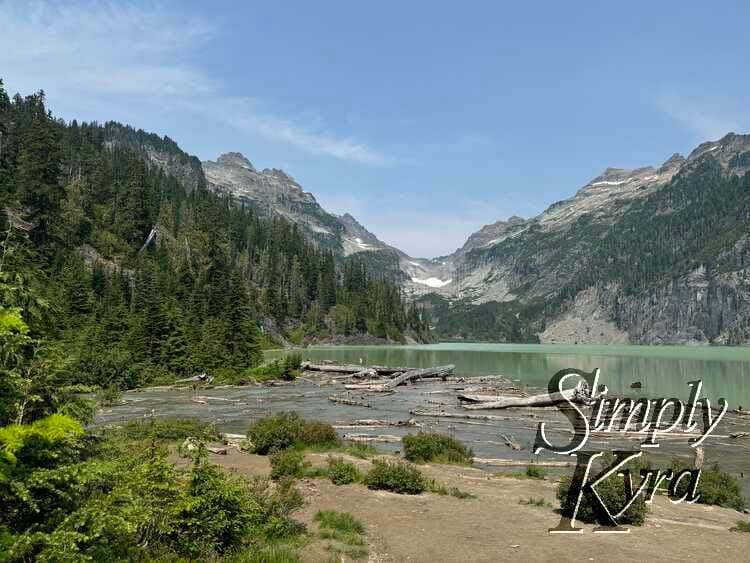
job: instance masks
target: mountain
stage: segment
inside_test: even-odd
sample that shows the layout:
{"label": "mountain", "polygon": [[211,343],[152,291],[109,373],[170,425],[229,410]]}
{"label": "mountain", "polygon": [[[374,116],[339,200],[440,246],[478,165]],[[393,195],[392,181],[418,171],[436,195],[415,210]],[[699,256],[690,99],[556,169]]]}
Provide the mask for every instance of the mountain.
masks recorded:
{"label": "mountain", "polygon": [[676,153],[659,166],[631,169],[607,168],[568,199],[553,204],[538,216],[526,219],[515,216],[482,227],[452,254],[430,259],[413,257],[381,241],[349,214],[340,216],[329,213],[287,173],[274,169],[257,170],[245,156],[232,152],[201,164],[208,187],[218,193],[227,194],[267,216],[281,216],[298,225],[309,240],[345,261],[357,256],[374,270],[399,283],[408,298],[431,312],[439,336],[446,338],[583,343],[746,343],[750,338],[750,290],[747,286],[749,207],[744,175],[750,170],[750,136],[731,133],[721,139],[700,144],[686,158]]}
{"label": "mountain", "polygon": [[[721,139],[699,145],[685,158],[676,153],[660,166],[630,170],[609,168],[580,189],[572,198],[553,204],[541,214],[525,221],[517,218],[487,226],[471,236],[462,248],[438,261],[451,267],[442,274],[452,281],[421,302],[433,310],[440,335],[508,339],[510,329],[536,335],[542,342],[674,344],[689,343],[740,344],[750,341],[750,174],[750,136],[731,133]],[[483,326],[469,333],[456,317],[479,316],[488,309],[494,310],[489,327],[512,311],[525,325],[505,327],[497,334]]]}

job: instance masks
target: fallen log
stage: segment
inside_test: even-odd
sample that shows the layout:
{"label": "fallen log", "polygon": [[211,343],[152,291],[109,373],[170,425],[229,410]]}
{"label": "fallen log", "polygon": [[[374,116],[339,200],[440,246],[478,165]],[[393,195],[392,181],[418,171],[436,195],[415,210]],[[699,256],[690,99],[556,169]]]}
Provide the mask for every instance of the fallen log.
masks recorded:
{"label": "fallen log", "polygon": [[530,413],[520,413],[514,416],[505,416],[478,414],[456,413],[452,413],[437,411],[430,411],[414,410],[409,413],[415,416],[467,419],[490,421],[500,421],[517,420],[520,418],[530,418],[534,419],[541,418],[538,414]]}
{"label": "fallen log", "polygon": [[396,387],[405,383],[423,379],[434,379],[439,378],[444,380],[449,375],[453,373],[455,366],[451,364],[444,366],[439,366],[434,368],[414,369],[398,375],[381,384],[357,384],[345,385],[345,388],[355,390],[365,390],[375,392],[385,392],[394,390]]}
{"label": "fallen log", "polygon": [[376,375],[390,375],[397,373],[416,369],[409,367],[370,366],[366,366],[355,364],[315,364],[308,362],[302,362],[300,366],[302,370],[344,374],[353,375],[366,370],[373,370]]}
{"label": "fallen log", "polygon": [[370,408],[371,406],[370,404],[359,400],[333,395],[328,397],[328,400],[335,403]]}
{"label": "fallen log", "polygon": [[477,464],[506,467],[519,466],[526,466],[530,465],[552,467],[571,467],[576,464],[572,462],[562,461],[529,461],[505,459],[481,458],[473,457],[473,462]]}
{"label": "fallen log", "polygon": [[401,437],[393,435],[379,435],[357,434],[344,434],[343,439],[348,441],[359,442],[399,442],[403,439]]}
{"label": "fallen log", "polygon": [[463,405],[463,408],[469,410],[492,409],[501,409],[515,407],[540,407],[553,406],[559,403],[568,401],[579,402],[585,402],[590,396],[587,385],[582,381],[574,388],[550,394],[548,393],[526,397],[502,396],[496,397],[494,401],[468,405]]}
{"label": "fallen log", "polygon": [[513,450],[520,450],[523,448],[518,441],[514,437],[504,434],[500,434],[501,438],[503,438],[505,444]]}
{"label": "fallen log", "polygon": [[[458,399],[461,400],[478,403],[485,402],[494,402],[500,398],[509,397],[527,397],[528,395],[519,390],[519,395],[503,395],[487,393],[461,393],[457,395]],[[506,392],[511,391],[515,391],[515,389],[502,389]]]}
{"label": "fallen log", "polygon": [[390,427],[416,427],[421,426],[414,418],[407,420],[392,421],[375,419],[360,419],[352,421],[337,421],[333,426],[340,429],[351,428],[367,428]]}

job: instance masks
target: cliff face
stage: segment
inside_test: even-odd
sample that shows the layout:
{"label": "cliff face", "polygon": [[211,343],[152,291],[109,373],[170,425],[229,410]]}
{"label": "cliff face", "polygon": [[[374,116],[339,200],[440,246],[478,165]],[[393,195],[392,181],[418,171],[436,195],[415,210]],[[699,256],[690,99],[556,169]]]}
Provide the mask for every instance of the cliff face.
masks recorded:
{"label": "cliff face", "polygon": [[554,204],[536,218],[495,223],[474,234],[463,248],[442,260],[452,265],[452,282],[440,289],[443,299],[469,301],[478,307],[492,301],[534,307],[533,321],[542,342],[676,344],[738,344],[750,342],[750,242],[750,180],[744,177],[750,169],[750,136],[730,134],[720,140],[699,145],[686,159],[675,154],[660,166],[629,170],[609,168],[578,191],[572,198]]}

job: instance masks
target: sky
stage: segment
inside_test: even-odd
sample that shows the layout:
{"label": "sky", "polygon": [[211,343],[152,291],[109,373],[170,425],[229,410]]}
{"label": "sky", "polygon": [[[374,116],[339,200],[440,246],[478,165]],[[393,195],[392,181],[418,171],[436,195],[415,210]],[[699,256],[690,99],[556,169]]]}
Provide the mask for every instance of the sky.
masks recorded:
{"label": "sky", "polygon": [[45,90],[52,113],[67,120],[117,120],[173,138],[186,151],[206,161],[228,151],[241,151],[259,168],[284,168],[331,213],[349,212],[378,237],[418,258],[449,254],[479,227],[516,214],[528,218],[572,194],[608,167],[658,166],[674,152],[687,153],[701,141],[718,139],[729,131],[750,132],[750,44],[747,40],[750,3],[727,1],[719,9],[702,2],[443,2],[439,1],[317,2],[7,2],[0,0],[0,75],[10,93]]}

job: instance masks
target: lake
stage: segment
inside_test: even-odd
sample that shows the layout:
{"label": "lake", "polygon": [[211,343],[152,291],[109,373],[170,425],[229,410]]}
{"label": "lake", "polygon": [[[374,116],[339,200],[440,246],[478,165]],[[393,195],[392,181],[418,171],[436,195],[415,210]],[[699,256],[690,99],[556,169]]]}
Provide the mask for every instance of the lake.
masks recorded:
{"label": "lake", "polygon": [[[587,371],[600,367],[602,383],[608,386],[611,394],[653,398],[676,397],[686,401],[690,391],[687,382],[703,379],[703,394],[713,402],[724,397],[730,404],[730,408],[750,408],[750,347],[644,346],[497,344],[467,343],[443,343],[430,345],[398,346],[359,346],[311,347],[301,350],[303,357],[315,361],[329,360],[370,365],[383,365],[425,367],[455,363],[457,375],[470,376],[501,374],[526,386],[544,388],[553,374],[563,368],[576,368]],[[284,351],[268,351],[267,356],[271,358],[284,355]],[[642,383],[642,389],[631,389],[631,384],[637,381]]]}

